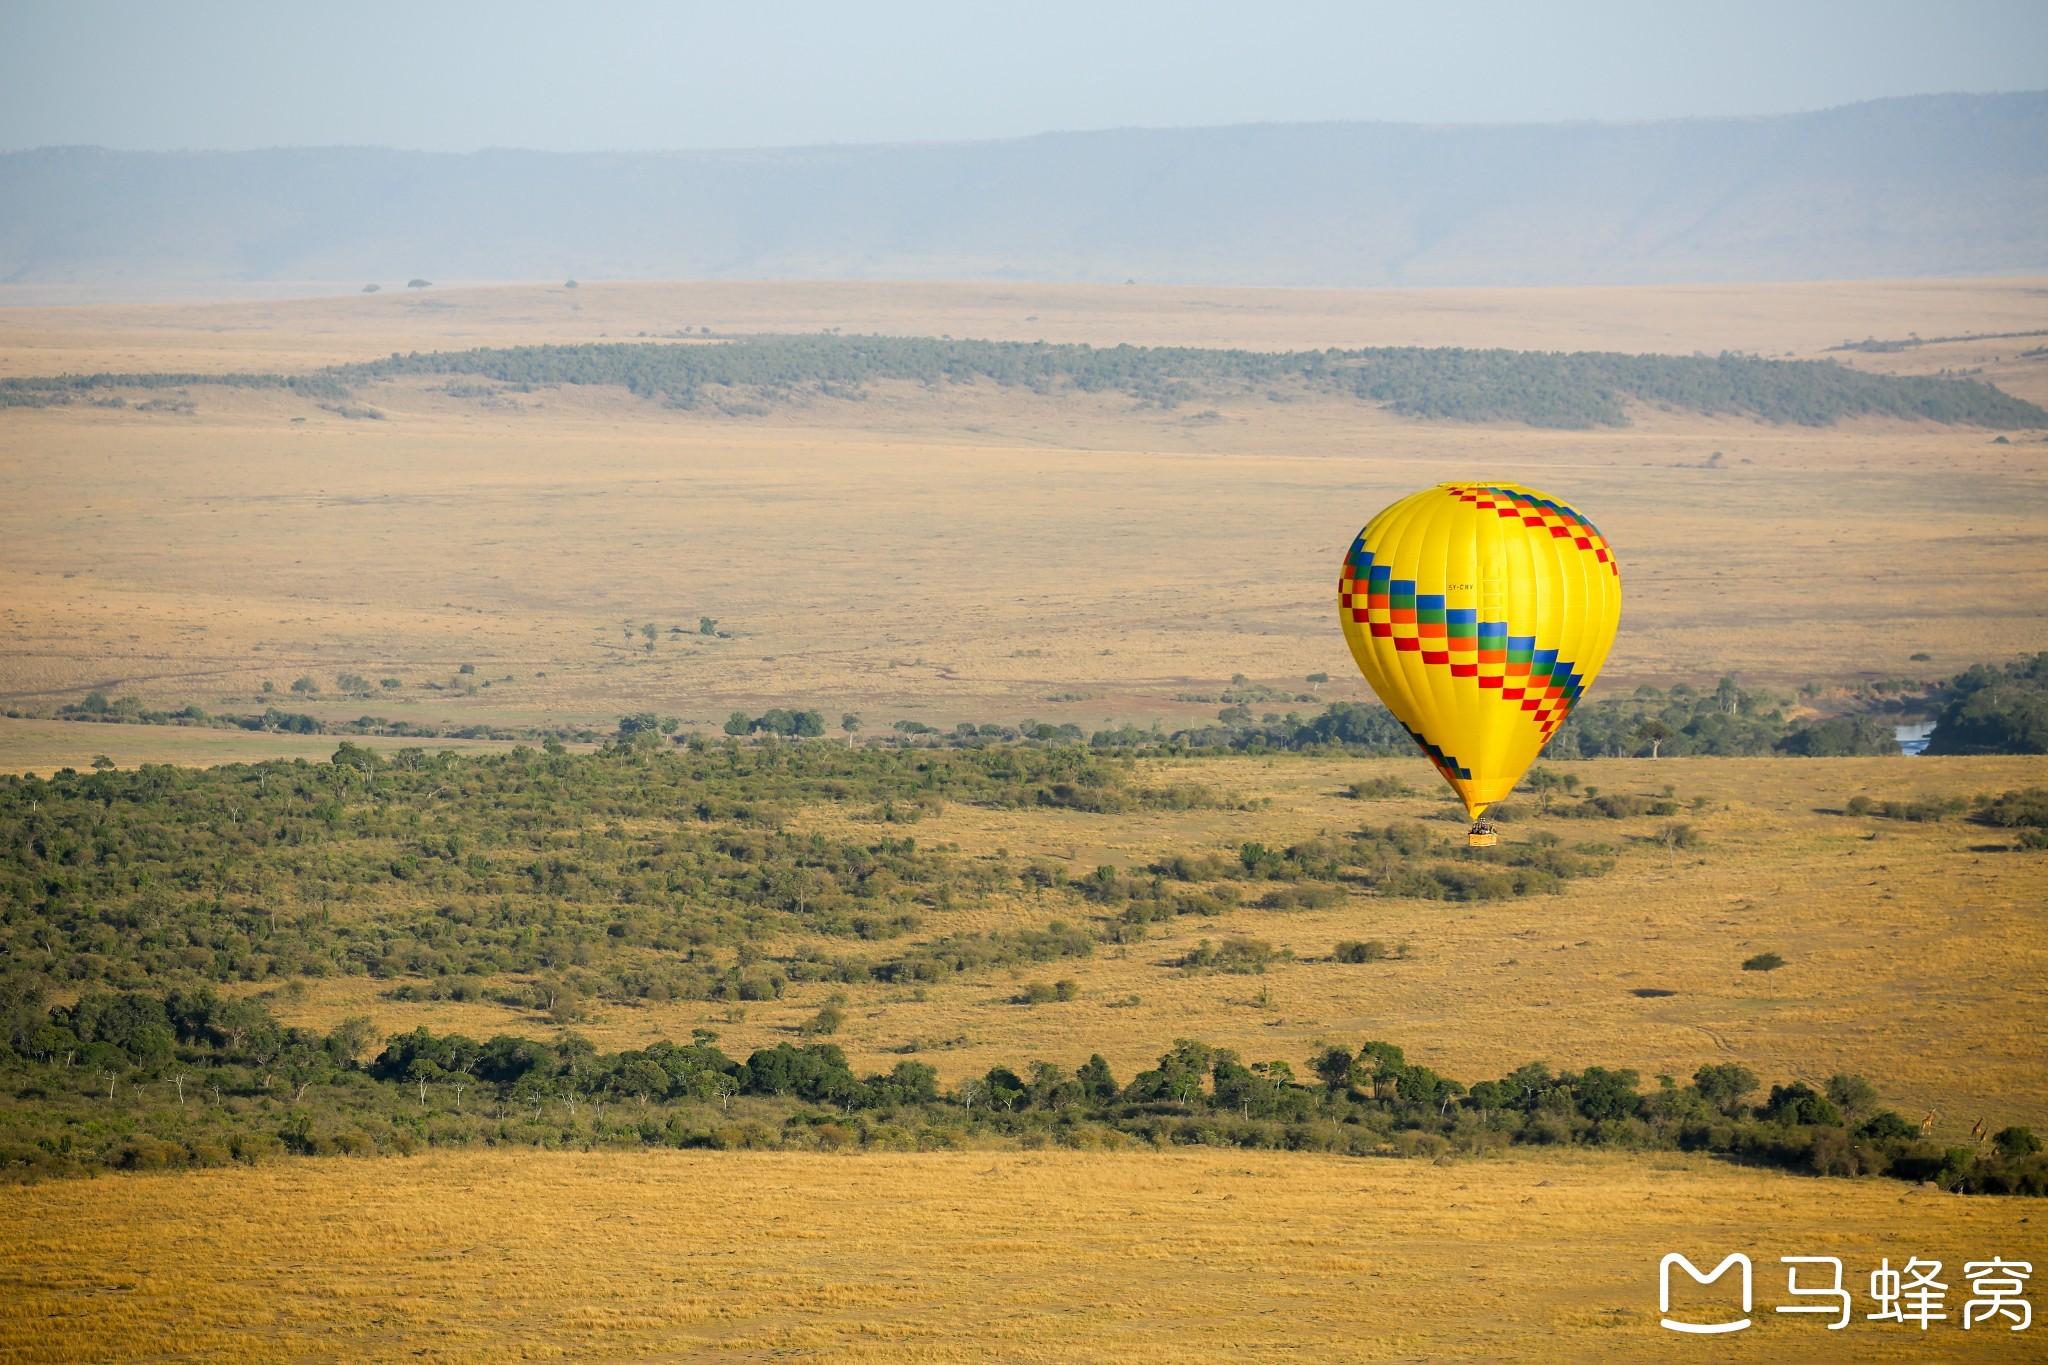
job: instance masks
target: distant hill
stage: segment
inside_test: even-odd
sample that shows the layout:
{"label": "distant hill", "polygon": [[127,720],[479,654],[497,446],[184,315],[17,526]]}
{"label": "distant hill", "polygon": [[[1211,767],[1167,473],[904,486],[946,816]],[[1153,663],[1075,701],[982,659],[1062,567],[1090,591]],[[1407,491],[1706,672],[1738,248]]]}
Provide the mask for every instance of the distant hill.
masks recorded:
{"label": "distant hill", "polygon": [[1344,123],[1062,133],[998,142],[658,154],[422,153],[346,148],[164,154],[61,147],[0,155],[0,283],[144,286],[216,281],[623,278],[971,278],[1335,286],[1568,285],[2048,272],[2048,93],[1888,99],[1805,115],[1615,124],[1444,126]]}

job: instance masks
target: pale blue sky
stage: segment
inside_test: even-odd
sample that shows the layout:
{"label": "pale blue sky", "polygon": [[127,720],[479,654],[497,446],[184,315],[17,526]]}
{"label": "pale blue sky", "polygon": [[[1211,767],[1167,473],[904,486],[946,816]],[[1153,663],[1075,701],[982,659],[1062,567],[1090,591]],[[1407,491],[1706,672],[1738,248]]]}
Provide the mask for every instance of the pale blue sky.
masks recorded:
{"label": "pale blue sky", "polygon": [[677,149],[1004,137],[1067,129],[1347,119],[1462,123],[1785,113],[1892,95],[2048,88],[2048,0],[1540,3],[1071,3],[644,3],[443,3],[149,3],[84,0],[0,0],[0,150],[69,143],[152,149],[350,144],[454,152],[494,146],[568,151]]}

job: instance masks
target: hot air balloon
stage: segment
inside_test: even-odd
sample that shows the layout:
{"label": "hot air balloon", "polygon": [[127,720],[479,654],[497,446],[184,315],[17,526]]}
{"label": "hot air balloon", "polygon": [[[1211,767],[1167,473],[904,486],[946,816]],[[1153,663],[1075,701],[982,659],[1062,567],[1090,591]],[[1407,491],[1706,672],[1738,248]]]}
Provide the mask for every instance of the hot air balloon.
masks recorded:
{"label": "hot air balloon", "polygon": [[1344,634],[1360,672],[1466,805],[1474,847],[1494,844],[1498,835],[1482,818],[1486,808],[1508,794],[1594,681],[1612,646],[1621,608],[1620,576],[1614,554],[1595,526],[1575,509],[1527,487],[1509,483],[1445,483],[1407,497],[1380,511],[1357,536],[1343,562],[1338,604]]}

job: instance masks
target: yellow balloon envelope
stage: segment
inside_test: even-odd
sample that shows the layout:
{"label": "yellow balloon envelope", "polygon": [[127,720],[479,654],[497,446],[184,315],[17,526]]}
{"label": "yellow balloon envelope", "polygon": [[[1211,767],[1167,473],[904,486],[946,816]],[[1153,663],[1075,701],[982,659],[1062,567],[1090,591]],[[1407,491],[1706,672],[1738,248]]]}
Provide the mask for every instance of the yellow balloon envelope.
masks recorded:
{"label": "yellow balloon envelope", "polygon": [[1620,576],[1614,554],[1594,525],[1574,509],[1519,484],[1447,483],[1406,497],[1377,514],[1355,540],[1343,564],[1338,606],[1346,640],[1363,676],[1458,794],[1473,819],[1508,794],[1595,679],[1610,651],[1620,618]]}

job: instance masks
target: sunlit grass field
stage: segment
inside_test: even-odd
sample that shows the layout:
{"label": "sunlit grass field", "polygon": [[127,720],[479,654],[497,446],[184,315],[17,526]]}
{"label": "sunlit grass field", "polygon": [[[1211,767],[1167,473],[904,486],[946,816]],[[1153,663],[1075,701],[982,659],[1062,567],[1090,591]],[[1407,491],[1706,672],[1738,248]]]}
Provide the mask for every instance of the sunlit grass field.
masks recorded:
{"label": "sunlit grass field", "polygon": [[[2043,1259],[2045,1201],[1948,1196],[1888,1182],[1805,1179],[1675,1156],[1544,1155],[1451,1164],[1192,1150],[1168,1153],[964,1152],[910,1155],[461,1153],[367,1161],[343,1158],[173,1176],[124,1176],[0,1190],[0,1359],[24,1361],[526,1359],[1170,1360],[1283,1356],[1356,1360],[1647,1360],[1704,1354],[1658,1326],[1657,1260],[1673,1250],[1706,1267],[1738,1250],[1756,1262],[1755,1327],[1711,1344],[1715,1361],[2023,1360],[2035,1337],[1959,1325],[1961,1294],[1931,1331],[1859,1320],[1838,1334],[1813,1317],[1782,1316],[1786,1255],[1838,1255],[1857,1297],[1879,1258]],[[1733,1296],[1697,1291],[1672,1303],[1711,1321]]]}

